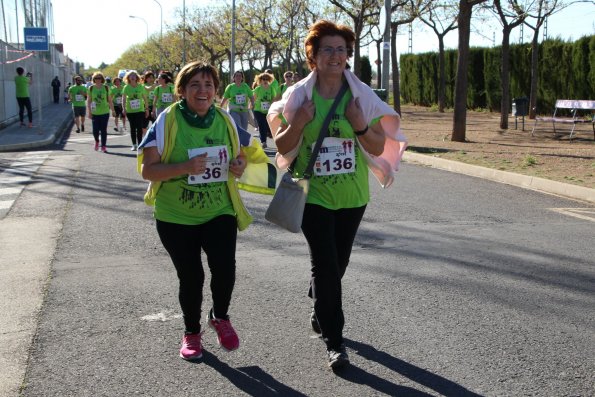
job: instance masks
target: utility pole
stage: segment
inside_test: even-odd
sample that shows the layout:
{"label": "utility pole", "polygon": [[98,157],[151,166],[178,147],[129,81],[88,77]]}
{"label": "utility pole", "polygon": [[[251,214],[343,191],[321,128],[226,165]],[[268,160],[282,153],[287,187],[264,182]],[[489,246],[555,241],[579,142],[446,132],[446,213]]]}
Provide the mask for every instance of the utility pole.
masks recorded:
{"label": "utility pole", "polygon": [[387,94],[387,102],[388,100],[389,86],[390,46],[391,8],[391,0],[385,0],[384,5],[386,19],[384,33],[383,51],[382,64],[382,89],[385,89]]}
{"label": "utility pole", "polygon": [[183,0],[183,48],[182,61],[182,65],[183,67],[186,63],[186,38],[185,34],[186,30],[186,4],[185,0]]}
{"label": "utility pole", "polygon": [[233,82],[233,77],[235,70],[235,42],[236,24],[235,1],[236,0],[232,0],[232,13],[231,36],[231,46],[230,69],[230,82]]}

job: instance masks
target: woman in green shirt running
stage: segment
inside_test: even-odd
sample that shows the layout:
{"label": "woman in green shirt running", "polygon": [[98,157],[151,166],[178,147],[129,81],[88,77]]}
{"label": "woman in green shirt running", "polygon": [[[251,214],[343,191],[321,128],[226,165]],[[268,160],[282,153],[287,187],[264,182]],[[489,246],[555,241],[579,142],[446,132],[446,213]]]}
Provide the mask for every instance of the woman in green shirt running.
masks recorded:
{"label": "woman in green shirt running", "polygon": [[[196,360],[202,358],[201,329],[202,292],[205,276],[201,259],[201,249],[205,252],[211,274],[211,289],[213,306],[206,316],[207,324],[217,332],[217,341],[227,352],[239,348],[239,339],[229,319],[228,313],[235,282],[235,257],[238,222],[236,217],[238,211],[232,195],[232,189],[237,189],[235,178],[241,177],[247,164],[244,155],[239,152],[239,142],[234,144],[237,134],[231,118],[223,111],[213,105],[219,82],[217,70],[213,66],[197,61],[185,66],[177,76],[175,90],[181,100],[167,110],[150,129],[141,149],[143,156],[141,173],[144,179],[162,183],[156,195],[154,215],[158,234],[175,267],[179,281],[179,299],[183,314],[185,329],[179,354],[185,360]],[[165,154],[165,142],[174,146]]]}
{"label": "woman in green shirt running", "polygon": [[[309,246],[311,262],[311,275],[309,295],[313,300],[314,306],[310,319],[313,330],[321,335],[326,345],[328,365],[333,369],[350,363],[343,340],[344,315],[342,304],[342,288],[341,281],[348,265],[354,239],[369,200],[368,170],[366,153],[379,157],[384,151],[385,139],[384,125],[379,122],[387,113],[364,113],[358,98],[354,100],[355,89],[364,90],[374,102],[373,93],[346,68],[348,58],[352,56],[355,35],[349,27],[326,21],[320,21],[313,24],[305,41],[306,59],[312,72],[303,83],[298,83],[287,97],[287,104],[294,100],[296,111],[292,114],[286,113],[289,119],[276,130],[274,139],[281,157],[297,148],[297,156],[292,167],[294,177],[302,177],[311,156],[313,148],[320,134],[323,123],[342,86],[349,81],[349,88],[339,101],[323,141],[311,178],[301,228]],[[388,107],[387,112],[395,112]]]}
{"label": "woman in green shirt running", "polygon": [[89,92],[87,98],[87,110],[88,116],[92,121],[92,130],[95,141],[94,150],[98,151],[100,140],[101,137],[101,151],[107,153],[106,141],[107,143],[107,128],[110,112],[115,115],[112,99],[109,88],[105,83],[104,75],[100,72],[95,72],[92,77],[93,84],[89,88]]}
{"label": "woman in green shirt running", "polygon": [[245,130],[248,130],[249,114],[250,108],[254,108],[254,99],[252,91],[248,85],[244,81],[244,75],[242,71],[236,71],[233,76],[234,82],[227,86],[224,92],[223,99],[220,106],[224,108],[229,101],[229,112],[236,124]]}

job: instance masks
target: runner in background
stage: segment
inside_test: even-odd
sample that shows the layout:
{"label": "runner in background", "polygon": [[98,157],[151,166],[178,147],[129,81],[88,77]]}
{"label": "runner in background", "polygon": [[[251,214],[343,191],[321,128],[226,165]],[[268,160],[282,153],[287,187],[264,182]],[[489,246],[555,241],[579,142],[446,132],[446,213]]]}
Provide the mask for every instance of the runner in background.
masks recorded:
{"label": "runner in background", "polygon": [[123,113],[128,119],[130,125],[132,146],[131,150],[135,151],[142,139],[142,132],[145,120],[148,116],[149,111],[147,101],[147,93],[145,87],[140,82],[139,74],[135,71],[131,69],[124,77],[125,85],[122,92]]}
{"label": "runner in background", "polygon": [[123,113],[122,104],[122,92],[123,88],[121,84],[122,82],[121,78],[117,77],[113,80],[113,85],[110,91],[112,98],[114,111],[115,125],[114,130],[119,132],[119,119],[122,118],[122,131],[126,131],[125,121],[125,117]]}
{"label": "runner in background", "polygon": [[280,92],[279,83],[276,79],[274,73],[272,69],[267,69],[266,68],[265,73],[271,75],[272,79],[270,85],[273,90],[273,100],[276,100],[279,95],[280,97]]}
{"label": "runner in background", "polygon": [[250,109],[254,107],[254,97],[251,89],[244,81],[244,75],[242,71],[236,71],[233,76],[233,82],[226,87],[220,107],[225,109],[225,105],[229,102],[229,112],[236,124],[245,130],[248,130],[248,120]]}
{"label": "runner in background", "polygon": [[289,71],[286,71],[283,76],[284,76],[284,82],[280,87],[280,92],[279,96],[282,96],[289,87],[293,85],[293,72]]}
{"label": "runner in background", "polygon": [[153,105],[152,116],[154,121],[158,117],[161,112],[165,110],[168,106],[177,101],[177,97],[175,94],[175,88],[173,84],[170,76],[168,72],[162,71],[159,75],[158,81],[159,85],[157,85],[153,92],[154,99],[153,100]]}
{"label": "runner in background", "polygon": [[86,109],[87,92],[87,88],[83,85],[83,78],[77,75],[75,78],[75,85],[70,87],[69,92],[69,98],[72,105],[74,120],[76,127],[76,133],[84,132],[84,125]]}
{"label": "runner in background", "polygon": [[155,77],[153,71],[146,71],[143,76],[143,84],[145,88],[147,93],[147,97],[148,101],[147,102],[149,112],[147,117],[145,118],[142,133],[144,137],[144,133],[145,134],[150,122],[156,122],[153,114],[154,90],[157,85],[155,81]]}
{"label": "runner in background", "polygon": [[253,113],[258,125],[261,143],[263,148],[267,148],[267,137],[272,137],[271,132],[266,117],[270,106],[275,96],[275,92],[271,85],[274,77],[270,74],[265,72],[256,76],[255,81],[258,85],[253,91],[255,103],[254,104],[254,109]]}
{"label": "runner in background", "polygon": [[89,87],[89,92],[87,100],[87,112],[92,121],[92,128],[95,141],[94,148],[97,152],[101,137],[101,151],[107,153],[107,128],[110,111],[115,114],[109,88],[105,83],[105,79],[102,73],[97,72],[92,75],[93,86]]}

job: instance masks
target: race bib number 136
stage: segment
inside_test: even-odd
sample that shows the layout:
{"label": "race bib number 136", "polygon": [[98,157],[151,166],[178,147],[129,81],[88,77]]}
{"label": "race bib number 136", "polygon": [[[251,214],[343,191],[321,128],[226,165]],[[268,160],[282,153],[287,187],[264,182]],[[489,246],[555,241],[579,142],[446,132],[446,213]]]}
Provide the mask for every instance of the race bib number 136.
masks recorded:
{"label": "race bib number 136", "polygon": [[354,139],[326,137],[323,141],[318,157],[315,163],[314,170],[316,175],[321,176],[351,173],[355,171],[355,144]]}
{"label": "race bib number 136", "polygon": [[205,172],[199,175],[188,175],[188,184],[201,184],[217,182],[223,182],[228,180],[228,176],[230,157],[229,159],[230,154],[226,145],[212,147],[191,149],[188,149],[189,159],[207,152],[207,160]]}

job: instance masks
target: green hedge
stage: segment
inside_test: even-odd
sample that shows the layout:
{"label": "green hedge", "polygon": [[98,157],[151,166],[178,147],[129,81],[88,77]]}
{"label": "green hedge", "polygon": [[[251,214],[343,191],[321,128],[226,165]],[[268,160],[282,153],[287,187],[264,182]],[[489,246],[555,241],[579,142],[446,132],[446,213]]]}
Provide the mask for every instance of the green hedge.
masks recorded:
{"label": "green hedge", "polygon": [[[539,46],[539,75],[537,99],[537,112],[550,113],[557,99],[594,99],[595,85],[595,35],[584,37],[572,43],[557,39],[544,41]],[[492,48],[470,48],[468,75],[469,80],[467,102],[468,108],[485,108],[499,112],[501,97],[500,80],[501,46]],[[401,78],[401,94],[404,102],[425,106],[430,106],[437,103],[438,93],[438,53],[423,53],[421,54],[402,54],[400,58]],[[510,49],[510,90],[511,98],[529,96],[531,51],[530,44],[511,44]],[[457,57],[457,50],[446,50],[445,55],[446,85],[446,107],[453,107]]]}

